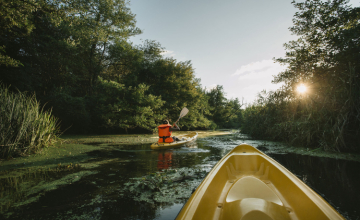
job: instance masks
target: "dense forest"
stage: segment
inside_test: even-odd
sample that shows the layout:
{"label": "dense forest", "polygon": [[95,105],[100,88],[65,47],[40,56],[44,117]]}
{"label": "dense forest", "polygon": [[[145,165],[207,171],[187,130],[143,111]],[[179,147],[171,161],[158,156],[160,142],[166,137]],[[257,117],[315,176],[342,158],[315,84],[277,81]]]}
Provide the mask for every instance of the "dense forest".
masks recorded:
{"label": "dense forest", "polygon": [[238,99],[226,100],[223,88],[219,86],[210,91],[202,88],[199,79],[195,78],[194,69],[190,61],[182,62],[161,55],[164,50],[159,43],[152,40],[145,40],[142,45],[134,45],[129,38],[142,32],[136,25],[135,15],[131,13],[125,0],[100,1],[96,0],[57,0],[53,1],[41,0],[16,1],[1,1],[0,28],[1,32],[0,41],[1,48],[0,67],[1,74],[0,81],[14,92],[25,92],[29,95],[35,94],[36,98],[60,120],[61,130],[70,133],[94,133],[151,132],[165,118],[175,121],[183,107],[188,107],[190,114],[179,123],[183,129],[212,129],[224,127],[238,127],[241,119],[240,103]]}
{"label": "dense forest", "polygon": [[[253,137],[285,141],[295,145],[313,148],[322,148],[326,150],[345,151],[360,151],[360,61],[360,7],[350,7],[347,0],[340,0],[325,1],[317,0],[307,0],[300,3],[292,2],[299,11],[294,15],[293,22],[294,26],[290,28],[293,34],[298,35],[298,39],[285,44],[286,52],[285,58],[279,58],[275,60],[287,66],[286,70],[275,76],[273,83],[283,83],[282,88],[274,92],[264,92],[260,93],[257,102],[247,107],[243,114],[244,120],[242,127],[242,131],[252,135]],[[306,93],[301,94],[296,89],[301,85],[307,87]]]}
{"label": "dense forest", "polygon": [[[32,130],[36,128],[27,128],[15,134],[16,126],[23,128],[23,115],[21,111],[38,112],[42,114],[41,121],[48,120],[52,131],[57,133],[98,134],[153,132],[163,119],[176,120],[182,108],[186,107],[191,111],[180,123],[180,127],[184,130],[226,128],[238,128],[256,138],[286,141],[295,145],[339,151],[360,151],[360,87],[359,70],[360,7],[350,7],[347,0],[333,0],[329,1],[313,0],[292,3],[298,10],[293,19],[294,26],[289,28],[299,39],[285,43],[286,57],[274,59],[288,68],[274,77],[273,82],[284,84],[279,90],[260,93],[257,101],[242,109],[243,104],[237,99],[227,100],[221,85],[209,90],[202,87],[200,79],[196,78],[191,61],[182,62],[163,56],[164,48],[155,40],[146,40],[140,45],[135,45],[130,41],[130,37],[143,33],[136,25],[136,20],[125,0],[102,1],[98,0],[15,0],[0,2],[0,73],[1,105],[0,122],[3,126],[0,147],[27,148],[29,141],[22,141],[23,135],[29,140],[26,129]],[[29,116],[26,126],[40,123],[33,120],[39,116]],[[299,94],[296,89],[300,84],[307,87],[306,93]],[[39,141],[40,146],[46,143],[36,136]]]}

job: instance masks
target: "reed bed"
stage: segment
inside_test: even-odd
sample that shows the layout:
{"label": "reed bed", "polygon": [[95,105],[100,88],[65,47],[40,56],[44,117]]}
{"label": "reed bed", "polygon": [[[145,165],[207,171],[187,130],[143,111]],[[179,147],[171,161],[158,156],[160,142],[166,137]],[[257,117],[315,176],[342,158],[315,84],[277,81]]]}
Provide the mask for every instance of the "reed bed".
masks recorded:
{"label": "reed bed", "polygon": [[0,85],[0,158],[7,158],[29,154],[35,152],[44,147],[51,145],[56,139],[59,132],[59,120],[52,116],[51,111],[44,111],[44,109],[40,107],[40,103],[36,100],[35,96],[27,96],[21,92],[15,93],[11,92],[7,87]]}

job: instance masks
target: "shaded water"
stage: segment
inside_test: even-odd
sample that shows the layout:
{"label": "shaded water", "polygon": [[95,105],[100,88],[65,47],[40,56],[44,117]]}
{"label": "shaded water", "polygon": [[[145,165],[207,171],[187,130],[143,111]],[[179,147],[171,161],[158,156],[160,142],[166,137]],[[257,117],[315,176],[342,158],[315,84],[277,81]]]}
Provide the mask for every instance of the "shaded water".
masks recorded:
{"label": "shaded water", "polygon": [[[188,198],[182,198],[168,202],[160,202],[139,201],[123,191],[124,185],[133,178],[140,177],[166,169],[179,169],[184,167],[204,170],[208,172],[225,154],[244,141],[231,136],[200,139],[193,145],[176,149],[157,151],[150,150],[150,144],[138,145],[117,145],[86,153],[93,158],[78,168],[60,172],[49,171],[33,172],[14,179],[1,179],[0,210],[0,219],[134,219],[174,219]],[[360,219],[359,207],[360,191],[360,172],[357,172],[360,167],[360,163],[356,162],[291,154],[269,154],[276,160],[281,163],[321,195],[348,219]],[[35,185],[31,192],[21,190],[22,186],[29,185]],[[262,142],[250,141],[245,141],[257,147]],[[52,184],[41,187],[46,182]],[[63,178],[61,183],[54,181]],[[259,147],[266,152],[267,148]],[[51,185],[57,185],[52,190]],[[12,197],[11,201],[5,197]]]}
{"label": "shaded water", "polygon": [[290,154],[267,154],[276,160],[297,176],[299,178],[325,199],[346,218],[355,220],[360,219],[360,181],[359,162],[316,157],[304,155]]}

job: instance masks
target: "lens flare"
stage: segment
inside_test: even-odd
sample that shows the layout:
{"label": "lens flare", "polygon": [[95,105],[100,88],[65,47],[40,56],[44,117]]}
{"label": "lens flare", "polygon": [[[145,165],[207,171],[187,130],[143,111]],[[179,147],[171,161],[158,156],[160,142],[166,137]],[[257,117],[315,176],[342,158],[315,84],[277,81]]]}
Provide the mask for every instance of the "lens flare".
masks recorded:
{"label": "lens flare", "polygon": [[305,93],[307,89],[307,88],[304,84],[300,84],[297,88],[297,91],[300,93]]}

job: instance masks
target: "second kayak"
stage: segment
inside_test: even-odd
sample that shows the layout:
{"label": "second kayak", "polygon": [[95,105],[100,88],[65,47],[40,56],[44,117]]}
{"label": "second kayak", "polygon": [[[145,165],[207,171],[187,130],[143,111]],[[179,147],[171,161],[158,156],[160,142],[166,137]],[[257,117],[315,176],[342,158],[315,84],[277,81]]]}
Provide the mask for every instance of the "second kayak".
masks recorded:
{"label": "second kayak", "polygon": [[175,136],[181,140],[179,141],[175,141],[171,143],[159,143],[157,142],[152,144],[151,147],[153,149],[166,149],[171,148],[178,147],[185,144],[189,143],[196,140],[198,133],[196,132],[191,132],[191,133],[183,135],[177,136]]}

